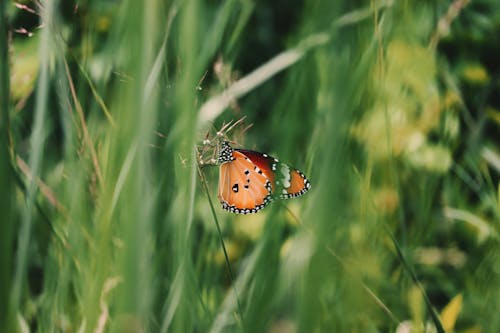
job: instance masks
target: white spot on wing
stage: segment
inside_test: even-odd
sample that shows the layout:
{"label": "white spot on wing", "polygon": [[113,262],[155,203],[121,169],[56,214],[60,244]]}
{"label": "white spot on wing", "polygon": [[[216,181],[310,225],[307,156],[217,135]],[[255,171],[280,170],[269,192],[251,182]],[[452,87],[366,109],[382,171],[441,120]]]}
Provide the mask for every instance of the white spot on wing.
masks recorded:
{"label": "white spot on wing", "polygon": [[282,180],[283,186],[285,189],[290,187],[291,185],[291,177],[290,168],[285,164],[281,164],[281,168]]}

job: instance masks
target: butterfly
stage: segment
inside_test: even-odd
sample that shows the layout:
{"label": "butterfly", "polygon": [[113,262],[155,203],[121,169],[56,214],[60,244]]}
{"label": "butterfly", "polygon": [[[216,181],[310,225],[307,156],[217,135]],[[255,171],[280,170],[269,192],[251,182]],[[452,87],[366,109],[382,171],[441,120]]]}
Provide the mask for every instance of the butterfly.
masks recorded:
{"label": "butterfly", "polygon": [[219,150],[217,162],[220,166],[218,196],[223,209],[239,214],[255,213],[266,207],[274,198],[287,199],[301,196],[309,190],[311,186],[306,176],[300,171],[281,162],[277,159],[266,154],[254,151],[241,149],[235,149],[231,147],[228,141],[223,141]]}

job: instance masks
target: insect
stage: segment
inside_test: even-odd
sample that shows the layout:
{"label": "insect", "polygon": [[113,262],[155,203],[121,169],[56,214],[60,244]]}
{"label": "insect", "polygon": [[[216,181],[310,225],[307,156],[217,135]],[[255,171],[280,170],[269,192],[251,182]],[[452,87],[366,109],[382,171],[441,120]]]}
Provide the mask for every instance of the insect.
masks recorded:
{"label": "insect", "polygon": [[289,166],[266,154],[254,151],[241,149],[235,149],[231,147],[228,141],[223,141],[219,150],[217,162],[220,166],[218,196],[224,210],[239,214],[255,213],[267,206],[274,198],[287,199],[301,196],[309,190],[311,186],[309,181],[302,172]]}

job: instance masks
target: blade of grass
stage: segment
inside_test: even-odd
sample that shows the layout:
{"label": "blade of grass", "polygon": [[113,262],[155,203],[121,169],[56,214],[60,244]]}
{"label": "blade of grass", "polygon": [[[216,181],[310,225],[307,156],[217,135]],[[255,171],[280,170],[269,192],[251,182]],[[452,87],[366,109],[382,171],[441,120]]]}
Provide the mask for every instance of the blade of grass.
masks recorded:
{"label": "blade of grass", "polygon": [[33,129],[30,138],[30,151],[29,164],[32,174],[32,179],[28,181],[26,200],[22,214],[15,268],[14,283],[11,297],[13,311],[18,312],[21,302],[22,290],[26,276],[26,271],[28,264],[28,249],[30,241],[33,218],[33,209],[35,206],[35,195],[38,189],[36,179],[40,175],[42,164],[42,160],[46,138],[46,116],[49,86],[50,47],[52,43],[51,34],[52,36],[51,25],[47,22],[52,22],[55,4],[53,0],[48,0],[45,4],[45,9],[42,14],[42,21],[45,25],[41,33],[41,39],[39,52],[40,62],[40,69],[36,94],[36,102]]}
{"label": "blade of grass", "polygon": [[[87,72],[83,67],[79,61],[78,61],[75,56],[73,59],[76,63],[77,64],[80,71],[87,82],[95,99],[101,108],[106,118],[112,126],[113,127],[115,126],[115,122],[106,105],[106,104],[102,98],[97,91],[92,81]],[[71,77],[68,76],[68,81],[70,84],[71,89],[75,89],[72,82]],[[65,60],[65,66],[67,71],[67,62]]]}
{"label": "blade of grass", "polygon": [[78,99],[72,78],[67,61],[64,59],[64,64],[71,93],[76,110],[80,121],[80,125],[83,132],[84,141],[90,152],[91,158],[93,163],[99,186],[102,186],[103,180],[102,174],[97,155],[92,139],[88,131],[85,118],[82,107]]}
{"label": "blade of grass", "polygon": [[0,331],[8,332],[13,330],[16,311],[9,301],[12,287],[12,246],[14,242],[13,221],[15,220],[14,209],[14,194],[13,171],[10,163],[11,159],[9,152],[9,136],[10,130],[9,125],[10,121],[9,117],[10,103],[10,84],[8,32],[8,21],[6,13],[6,8],[7,2],[3,1],[0,4],[0,187],[2,190],[0,197],[0,209],[4,221],[0,226],[0,287],[0,300]]}
{"label": "blade of grass", "polygon": [[214,206],[206,180],[204,174],[198,166],[199,175],[207,198],[216,227],[219,238],[223,252],[226,265],[230,279],[231,283],[236,299],[239,315],[241,322],[241,326],[243,333],[245,330],[245,325],[243,313],[241,303],[238,294],[238,290],[236,290],[235,280],[233,270],[232,270],[228,255],[222,234],[219,222],[216,214]]}
{"label": "blade of grass", "polygon": [[[57,197],[52,189],[41,179],[37,177],[36,182],[42,194],[51,205],[55,208],[66,218],[68,217],[68,211],[66,208]],[[18,155],[16,157],[16,163],[19,170],[23,173],[26,178],[28,182],[31,182],[33,177],[31,171],[25,161]]]}
{"label": "blade of grass", "polygon": [[430,315],[436,329],[440,333],[445,333],[445,331],[440,320],[439,316],[431,302],[428,296],[416,275],[410,264],[406,259],[397,240],[396,239],[389,228],[385,224],[385,228],[387,233],[391,239],[394,245],[399,259],[415,284],[418,288],[424,298],[425,303]]}
{"label": "blade of grass", "polygon": [[377,296],[375,292],[370,288],[355,274],[350,271],[348,267],[344,262],[331,248],[327,247],[327,251],[331,253],[342,266],[345,271],[355,280],[360,283],[363,288],[369,295],[373,300],[391,319],[395,324],[400,324],[401,322],[396,316],[381,299]]}
{"label": "blade of grass", "polygon": [[144,91],[144,99],[148,100],[153,90],[154,85],[157,84],[161,71],[165,63],[165,59],[167,55],[167,44],[171,29],[172,24],[177,14],[178,10],[177,4],[174,2],[170,8],[169,11],[168,17],[164,31],[164,38],[162,44],[158,53],[156,57],[152,68],[146,80]]}
{"label": "blade of grass", "polygon": [[234,287],[228,291],[220,308],[208,332],[213,333],[224,332],[226,327],[231,321],[232,315],[238,307],[236,291],[239,291],[240,294],[244,293],[252,278],[255,271],[255,268],[260,258],[263,254],[264,247],[264,243],[258,243],[256,248],[252,252],[245,260],[244,267],[235,280]]}

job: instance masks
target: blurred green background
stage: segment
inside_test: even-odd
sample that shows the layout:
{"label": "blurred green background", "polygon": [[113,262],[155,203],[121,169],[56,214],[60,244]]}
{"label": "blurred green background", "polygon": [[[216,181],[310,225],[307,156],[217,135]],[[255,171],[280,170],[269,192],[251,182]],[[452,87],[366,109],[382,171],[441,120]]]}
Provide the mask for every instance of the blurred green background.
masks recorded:
{"label": "blurred green background", "polygon": [[[0,3],[0,332],[500,332],[500,281],[500,3],[496,0],[415,1],[155,0],[19,1]],[[229,135],[243,147],[269,153],[305,172],[313,188],[301,198],[276,202],[256,215],[238,216],[222,210],[217,199],[218,167],[198,167],[197,147],[224,124],[246,117]],[[228,96],[219,109],[210,102]]]}

